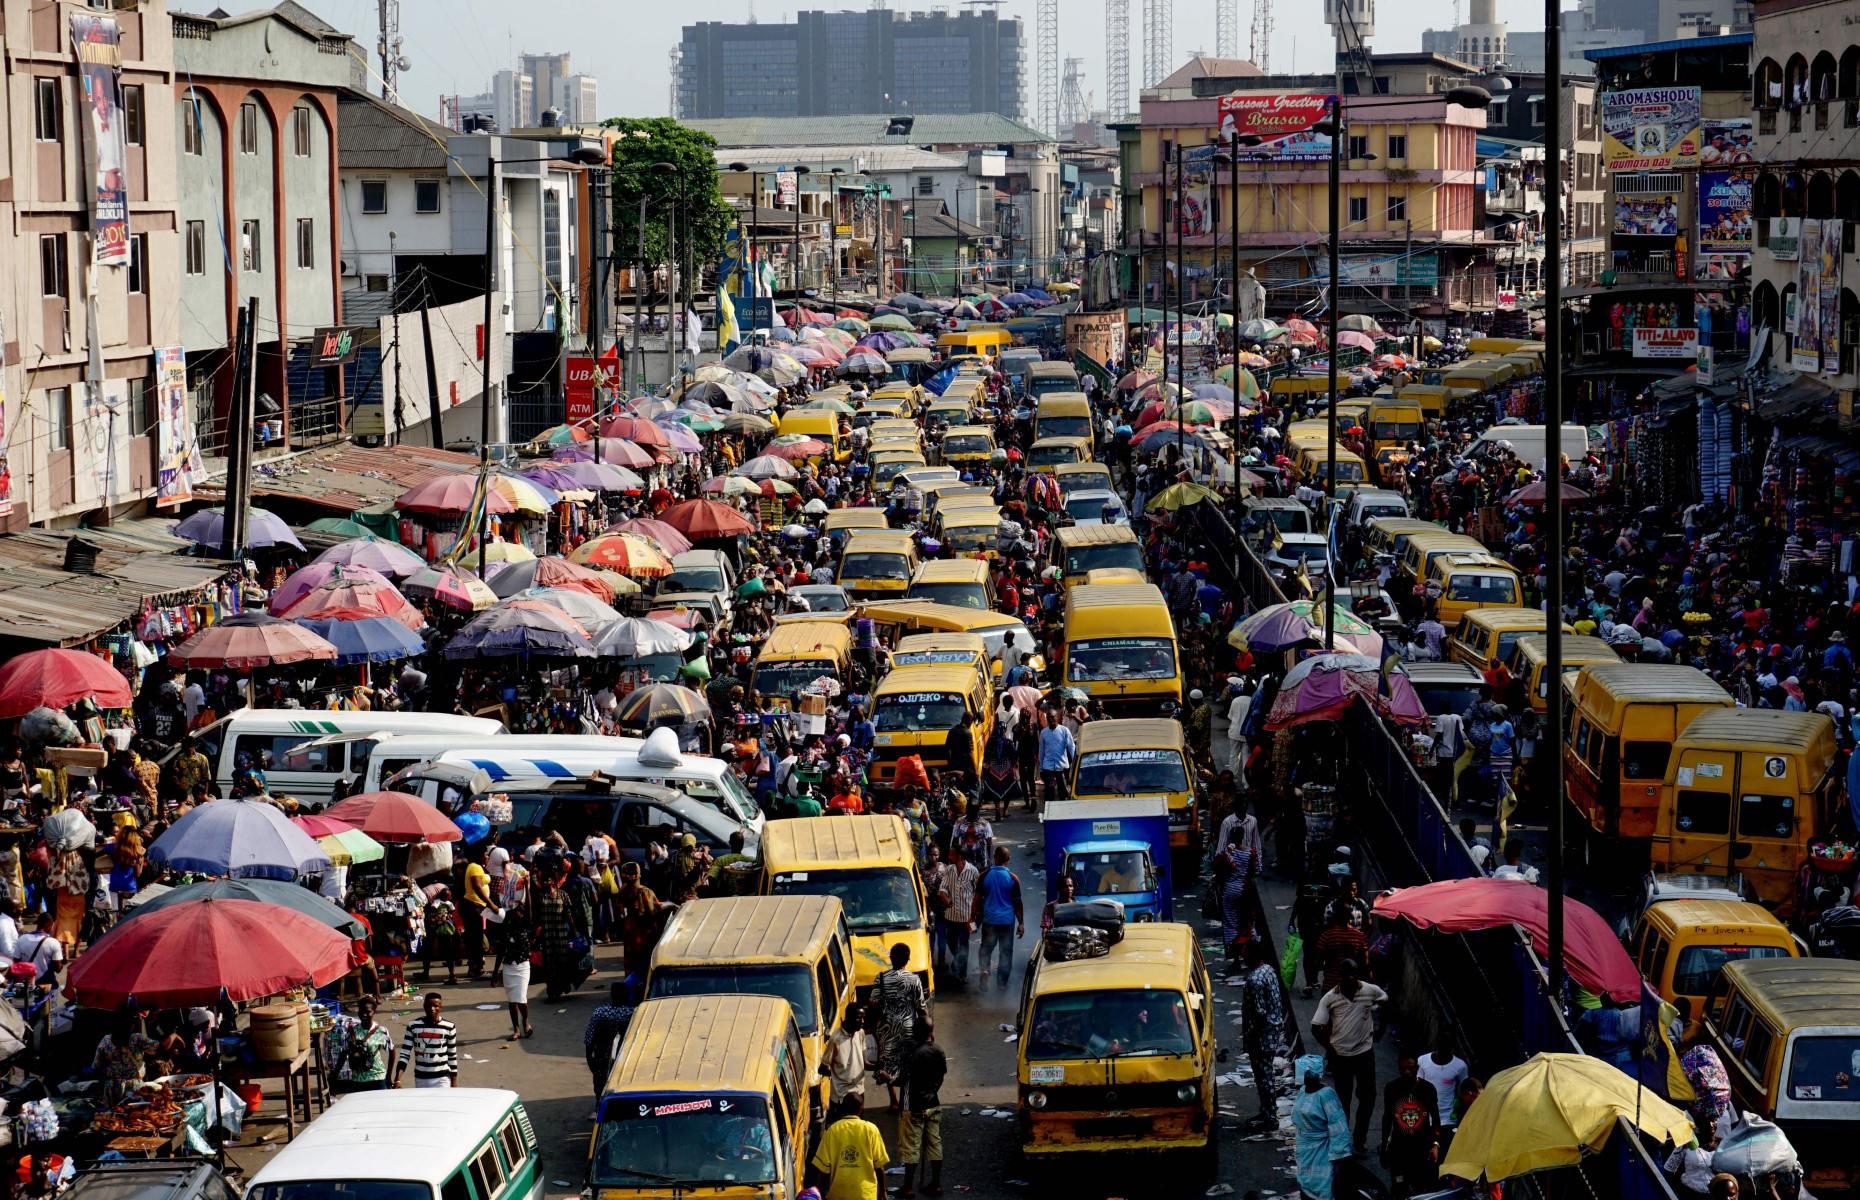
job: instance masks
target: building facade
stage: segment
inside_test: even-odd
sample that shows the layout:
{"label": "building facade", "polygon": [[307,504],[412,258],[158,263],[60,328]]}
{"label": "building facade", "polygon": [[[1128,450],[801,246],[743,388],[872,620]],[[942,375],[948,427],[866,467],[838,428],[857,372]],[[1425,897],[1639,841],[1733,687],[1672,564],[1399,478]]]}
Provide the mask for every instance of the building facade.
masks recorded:
{"label": "building facade", "polygon": [[677,110],[682,119],[763,116],[814,116],[878,112],[916,114],[990,112],[1017,119],[1025,112],[1023,80],[1028,50],[1021,21],[998,16],[991,6],[972,6],[957,12],[894,12],[879,6],[860,11],[800,11],[787,23],[702,22],[684,27],[676,78]]}

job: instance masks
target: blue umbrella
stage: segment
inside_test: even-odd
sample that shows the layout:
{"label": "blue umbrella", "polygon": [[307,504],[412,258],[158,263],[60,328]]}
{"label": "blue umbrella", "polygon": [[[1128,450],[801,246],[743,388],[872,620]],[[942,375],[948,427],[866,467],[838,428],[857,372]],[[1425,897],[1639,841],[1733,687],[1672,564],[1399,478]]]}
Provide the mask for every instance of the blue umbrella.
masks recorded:
{"label": "blue umbrella", "polygon": [[1030,287],[1023,289],[1025,295],[1041,303],[1050,303],[1053,299],[1052,295],[1043,289],[1036,287]]}
{"label": "blue umbrella", "polygon": [[570,618],[537,608],[509,608],[500,606],[479,614],[458,631],[447,644],[443,653],[450,659],[528,655],[565,656],[593,656],[595,652],[590,642]]}
{"label": "blue umbrella", "polygon": [[336,646],[337,652],[334,662],[339,665],[392,661],[422,654],[426,648],[422,639],[393,618],[375,616],[357,619],[301,619],[297,622]]}
{"label": "blue umbrella", "polygon": [[327,871],[333,864],[325,851],[303,830],[292,824],[278,807],[261,800],[230,799],[210,801],[183,815],[148,848],[149,860],[177,871],[190,871],[224,877],[293,880],[299,875]]}
{"label": "blue umbrella", "polygon": [[362,923],[325,898],[293,882],[263,878],[210,880],[173,888],[154,898],[140,902],[119,920],[119,924],[168,907],[209,898],[246,900],[279,905],[293,909],[352,938],[365,937],[366,931]]}
{"label": "blue umbrella", "polygon": [[1000,303],[1011,306],[1029,306],[1036,303],[1033,298],[1023,292],[1016,291],[1008,293],[999,297]]}
{"label": "blue umbrella", "polygon": [[[287,545],[303,550],[303,546],[288,524],[270,511],[259,508],[249,508],[246,539],[248,547],[259,548]],[[214,547],[223,544],[224,512],[219,509],[202,509],[177,522],[172,528],[173,536],[205,546]]]}

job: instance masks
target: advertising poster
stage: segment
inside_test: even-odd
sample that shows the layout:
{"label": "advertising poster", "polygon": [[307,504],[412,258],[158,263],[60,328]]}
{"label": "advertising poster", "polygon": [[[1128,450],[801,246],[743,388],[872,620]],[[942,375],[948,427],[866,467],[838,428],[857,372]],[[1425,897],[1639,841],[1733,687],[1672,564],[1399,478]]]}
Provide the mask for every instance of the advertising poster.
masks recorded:
{"label": "advertising poster", "polygon": [[1795,298],[1796,316],[1794,339],[1792,344],[1791,365],[1797,372],[1814,373],[1819,370],[1819,289],[1822,273],[1820,262],[1821,220],[1804,218],[1801,222],[1800,233],[1801,254],[1798,268]]}
{"label": "advertising poster", "polygon": [[1705,169],[1756,163],[1756,150],[1751,120],[1747,117],[1711,117],[1702,119],[1699,156],[1700,166]]}
{"label": "advertising poster", "polygon": [[92,263],[98,265],[126,265],[130,254],[125,166],[126,156],[119,83],[121,60],[118,28],[114,17],[75,13],[70,19],[72,41],[79,65],[85,110],[84,137],[87,169],[91,178],[89,202],[92,231]]}
{"label": "advertising poster", "polygon": [[1411,256],[1398,255],[1390,257],[1347,256],[1340,259],[1340,272],[1343,283],[1367,286],[1408,286],[1432,289],[1438,286],[1437,254],[1422,253]]}
{"label": "advertising poster", "polygon": [[1768,248],[1775,261],[1795,261],[1798,256],[1800,229],[1800,218],[1777,217],[1770,219],[1770,235]]}
{"label": "advertising poster", "polygon": [[1241,93],[1219,98],[1218,140],[1228,144],[1236,134],[1258,136],[1260,145],[1240,148],[1241,156],[1265,162],[1325,162],[1332,152],[1329,135],[1314,132],[1312,127],[1328,115],[1329,96],[1316,93]]}
{"label": "advertising poster", "polygon": [[1634,358],[1649,359],[1696,359],[1698,340],[1698,329],[1685,327],[1654,327],[1632,329],[1632,353]]}
{"label": "advertising poster", "polygon": [[1749,171],[1701,171],[1699,177],[1698,249],[1702,254],[1745,255],[1750,253],[1753,240],[1752,198],[1753,176]]}
{"label": "advertising poster", "polygon": [[1668,170],[1677,167],[1699,165],[1701,125],[1701,93],[1698,87],[1675,87],[1620,91],[1606,94],[1600,99],[1605,161],[1612,171]]}
{"label": "advertising poster", "polygon": [[1678,197],[1670,194],[1648,194],[1636,196],[1617,196],[1615,204],[1614,234],[1628,236],[1677,236],[1679,229]]}
{"label": "advertising poster", "polygon": [[1818,325],[1821,368],[1824,374],[1839,374],[1839,307],[1842,285],[1842,239],[1844,222],[1840,219],[1823,220],[1819,264],[1820,276],[1819,297],[1820,315]]}
{"label": "advertising poster", "polygon": [[204,473],[188,402],[185,350],[180,345],[156,348],[157,433],[158,473],[156,503],[157,507],[172,507],[192,499],[194,486]]}
{"label": "advertising poster", "polygon": [[1081,352],[1097,363],[1103,364],[1124,358],[1127,337],[1125,316],[1122,312],[1071,313],[1064,318],[1066,344],[1069,351]]}
{"label": "advertising poster", "polygon": [[595,410],[594,387],[595,359],[591,356],[566,356],[565,361],[564,387],[565,397],[565,421],[571,424],[592,419]]}

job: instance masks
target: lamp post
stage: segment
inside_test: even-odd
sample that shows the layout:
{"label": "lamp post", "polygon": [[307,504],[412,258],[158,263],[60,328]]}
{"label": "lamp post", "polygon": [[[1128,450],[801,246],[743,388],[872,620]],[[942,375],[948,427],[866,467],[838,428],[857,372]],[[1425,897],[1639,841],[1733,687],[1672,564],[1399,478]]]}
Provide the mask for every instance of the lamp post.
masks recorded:
{"label": "lamp post", "polygon": [[[1255,134],[1241,134],[1235,131],[1223,155],[1229,168],[1230,220],[1229,238],[1230,248],[1230,272],[1228,306],[1232,342],[1232,380],[1236,413],[1233,441],[1230,448],[1236,493],[1239,487],[1238,462],[1241,428],[1238,380],[1242,367],[1240,361],[1241,347],[1238,296],[1240,201],[1238,188],[1241,147],[1258,147],[1261,139]],[[1218,214],[1218,203],[1211,208]]]}
{"label": "lamp post", "polygon": [[[1185,394],[1185,346],[1184,313],[1185,270],[1182,211],[1184,192],[1182,145],[1177,139],[1174,149],[1174,202],[1169,216],[1175,233],[1176,251],[1174,285],[1176,307],[1177,441],[1177,469],[1185,463],[1185,438],[1181,407]],[[1166,394],[1166,370],[1164,384],[1158,391]]]}
{"label": "lamp post", "polygon": [[[1547,549],[1545,679],[1561,680],[1563,668],[1562,621],[1565,537],[1561,479],[1561,257],[1562,253],[1561,140],[1562,113],[1560,0],[1544,0],[1545,15],[1546,109],[1544,115],[1544,173],[1545,250],[1539,277],[1545,294],[1545,344],[1544,419],[1546,424],[1545,509],[1550,528]],[[1545,881],[1549,892],[1546,919],[1549,994],[1553,1003],[1561,995],[1564,975],[1565,916],[1563,894],[1565,889],[1563,767],[1564,709],[1553,702],[1546,709],[1546,741],[1549,748],[1549,848]]]}
{"label": "lamp post", "polygon": [[839,300],[839,285],[840,271],[837,256],[837,224],[840,176],[845,173],[844,168],[836,166],[829,170],[828,217],[830,240],[829,273],[832,301],[837,312]]}
{"label": "lamp post", "polygon": [[796,177],[796,182],[792,254],[792,270],[795,307],[798,311],[802,287],[802,270],[800,248],[803,177],[812,172],[810,168],[805,164],[794,167],[793,172]]}

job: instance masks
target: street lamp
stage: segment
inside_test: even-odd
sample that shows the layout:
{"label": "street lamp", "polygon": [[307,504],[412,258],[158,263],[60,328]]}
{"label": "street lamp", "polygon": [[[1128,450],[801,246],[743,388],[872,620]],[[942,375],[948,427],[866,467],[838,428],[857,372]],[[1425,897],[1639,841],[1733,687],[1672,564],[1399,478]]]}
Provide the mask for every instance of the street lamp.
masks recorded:
{"label": "street lamp", "polygon": [[837,313],[839,301],[839,285],[840,271],[837,256],[837,224],[840,176],[846,173],[844,168],[836,166],[829,170],[828,218],[830,238],[829,270],[832,301]]}
{"label": "street lamp", "polygon": [[[676,331],[679,309],[678,285],[681,272],[677,242],[677,219],[681,199],[668,196],[668,249],[667,305],[668,313],[666,329],[667,379],[668,389],[676,374]],[[652,164],[650,169],[652,173],[670,178],[677,176],[678,168],[674,163],[662,161]]]}
{"label": "street lamp", "polygon": [[792,270],[795,309],[799,310],[802,285],[800,243],[803,177],[811,173],[811,168],[803,164],[792,169],[796,179],[794,205],[794,212]]}
{"label": "street lamp", "polygon": [[[1229,167],[1230,213],[1230,271],[1228,307],[1232,340],[1233,366],[1232,381],[1235,404],[1235,427],[1232,445],[1230,449],[1236,494],[1239,488],[1238,459],[1241,434],[1238,378],[1242,369],[1240,361],[1241,347],[1238,301],[1239,245],[1240,206],[1238,186],[1242,147],[1257,147],[1262,140],[1256,135],[1236,132],[1231,137],[1228,147],[1215,155],[1216,163],[1224,159]],[[1218,213],[1218,204],[1210,206]]]}
{"label": "street lamp", "polygon": [[[1340,94],[1328,98],[1329,115],[1312,126],[1314,131],[1327,134],[1331,140],[1328,168],[1328,231],[1329,317],[1327,333],[1328,379],[1326,507],[1326,531],[1335,518],[1337,491],[1338,380],[1339,324],[1342,315],[1339,259],[1341,226],[1340,199],[1341,160],[1348,127]],[[1482,110],[1491,103],[1490,93],[1479,87],[1459,86],[1440,95],[1408,98],[1369,97],[1377,109],[1439,102]],[[1335,649],[1336,564],[1331,562],[1326,572],[1326,594],[1323,614],[1324,648],[1327,653]]]}

